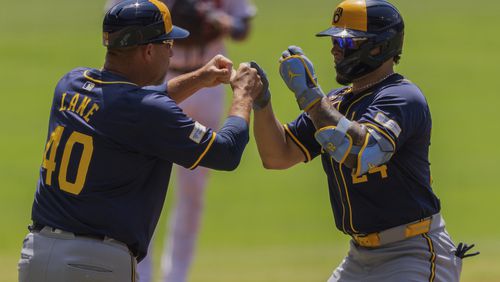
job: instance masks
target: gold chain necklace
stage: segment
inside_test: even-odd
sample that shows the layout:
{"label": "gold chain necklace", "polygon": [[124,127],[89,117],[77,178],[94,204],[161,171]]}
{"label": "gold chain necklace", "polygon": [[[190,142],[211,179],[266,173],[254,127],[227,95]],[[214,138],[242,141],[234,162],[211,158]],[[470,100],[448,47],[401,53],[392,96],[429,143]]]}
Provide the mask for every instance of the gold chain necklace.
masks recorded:
{"label": "gold chain necklace", "polygon": [[354,87],[352,91],[355,92],[353,91],[357,92],[358,93],[371,87],[385,80],[396,73],[393,72],[385,76],[379,80],[376,81],[363,86],[355,90],[354,90]]}

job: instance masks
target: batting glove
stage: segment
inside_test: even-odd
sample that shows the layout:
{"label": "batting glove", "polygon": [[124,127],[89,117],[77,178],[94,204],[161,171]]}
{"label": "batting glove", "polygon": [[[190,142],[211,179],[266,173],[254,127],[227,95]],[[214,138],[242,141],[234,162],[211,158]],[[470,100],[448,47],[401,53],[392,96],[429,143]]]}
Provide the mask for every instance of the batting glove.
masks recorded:
{"label": "batting glove", "polygon": [[312,62],[305,56],[301,48],[296,46],[290,46],[281,54],[279,71],[282,78],[290,90],[294,93],[300,109],[306,111],[323,98],[324,94],[321,88],[317,82]]}
{"label": "batting glove", "polygon": [[253,101],[253,109],[255,110],[259,110],[264,108],[269,102],[271,98],[271,96],[269,88],[269,82],[267,76],[265,72],[255,61],[251,61],[250,64],[251,67],[257,70],[259,76],[260,76],[263,86],[261,94]]}

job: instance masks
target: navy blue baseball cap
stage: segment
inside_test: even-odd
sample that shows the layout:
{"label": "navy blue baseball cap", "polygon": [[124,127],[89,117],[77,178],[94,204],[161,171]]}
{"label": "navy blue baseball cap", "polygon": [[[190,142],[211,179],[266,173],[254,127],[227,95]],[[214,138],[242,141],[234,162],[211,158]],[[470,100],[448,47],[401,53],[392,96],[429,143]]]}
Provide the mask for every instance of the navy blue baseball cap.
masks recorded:
{"label": "navy blue baseball cap", "polygon": [[182,28],[173,25],[172,22],[170,12],[165,4],[158,0],[125,0],[112,7],[106,14],[103,21],[103,45],[109,48],[120,48],[140,45],[174,39],[181,39],[189,36],[189,32]]}

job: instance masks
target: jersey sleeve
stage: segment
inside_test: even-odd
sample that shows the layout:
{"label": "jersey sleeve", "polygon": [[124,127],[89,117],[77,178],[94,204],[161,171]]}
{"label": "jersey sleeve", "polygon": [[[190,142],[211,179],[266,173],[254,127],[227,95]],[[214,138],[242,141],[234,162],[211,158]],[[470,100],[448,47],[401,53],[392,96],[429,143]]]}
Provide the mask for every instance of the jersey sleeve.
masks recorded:
{"label": "jersey sleeve", "polygon": [[285,133],[289,136],[292,141],[300,148],[303,153],[305,157],[306,163],[313,159],[321,153],[321,147],[314,137],[314,134],[316,130],[312,122],[306,113],[302,113],[298,118],[288,124],[284,124]]}
{"label": "jersey sleeve", "polygon": [[172,162],[191,169],[195,168],[200,162],[212,146],[216,138],[216,134],[213,130],[194,120],[189,117],[178,107],[176,103],[167,96],[160,93],[154,93],[143,97],[140,107],[133,116],[138,120],[129,130],[130,140],[134,140],[131,146],[148,155],[155,156]]}
{"label": "jersey sleeve", "polygon": [[430,112],[424,96],[416,86],[408,86],[404,87],[395,87],[389,88],[377,94],[373,102],[357,122],[377,131],[386,137],[393,145],[397,151],[406,141],[411,136],[417,134],[429,124],[425,124],[430,122]]}
{"label": "jersey sleeve", "polygon": [[144,103],[146,111],[142,126],[140,130],[145,139],[142,143],[142,149],[163,159],[171,161],[184,167],[192,169],[197,166],[212,146],[216,138],[216,134],[213,130],[194,120],[187,116],[177,105],[174,101],[164,95],[158,94],[146,96]]}
{"label": "jersey sleeve", "polygon": [[218,131],[215,140],[210,149],[198,165],[218,170],[233,170],[237,168],[240,162],[244,150],[249,140],[249,128],[246,120],[238,116],[229,116],[226,120],[223,125]]}

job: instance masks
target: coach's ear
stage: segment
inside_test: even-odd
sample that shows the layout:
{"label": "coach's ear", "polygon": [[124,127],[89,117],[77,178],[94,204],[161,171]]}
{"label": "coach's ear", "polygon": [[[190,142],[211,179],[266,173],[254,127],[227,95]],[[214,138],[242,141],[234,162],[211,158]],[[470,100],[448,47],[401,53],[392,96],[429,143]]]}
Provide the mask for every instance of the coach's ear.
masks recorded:
{"label": "coach's ear", "polygon": [[155,56],[154,52],[156,51],[153,44],[152,43],[148,43],[150,44],[142,45],[138,47],[139,51],[138,51],[141,58],[145,62],[149,64],[149,63],[153,62],[153,60]]}

